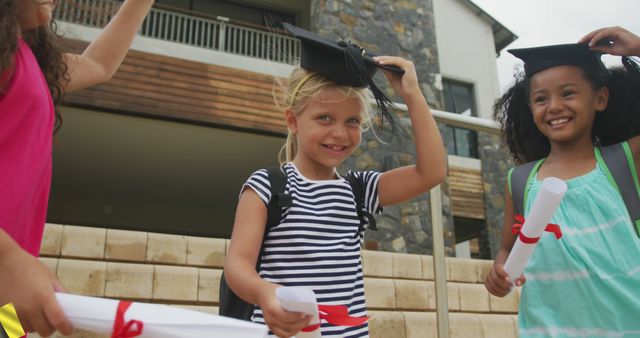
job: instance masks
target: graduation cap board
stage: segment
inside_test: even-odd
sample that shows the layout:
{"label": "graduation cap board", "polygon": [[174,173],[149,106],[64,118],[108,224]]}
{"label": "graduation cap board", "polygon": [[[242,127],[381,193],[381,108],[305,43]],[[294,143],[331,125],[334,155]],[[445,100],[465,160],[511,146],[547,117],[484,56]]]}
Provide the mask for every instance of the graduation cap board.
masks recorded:
{"label": "graduation cap board", "polygon": [[606,68],[601,60],[601,53],[592,50],[585,44],[563,44],[559,45],[555,45],[508,50],[509,53],[524,61],[525,74],[529,79],[535,74],[546,69],[557,66],[568,65],[577,66],[584,69],[602,70],[606,70]]}
{"label": "graduation cap board", "polygon": [[390,122],[395,131],[395,125],[388,108],[393,105],[390,99],[373,83],[373,77],[379,67],[401,76],[405,72],[401,68],[391,65],[380,65],[373,60],[374,54],[368,52],[358,45],[342,41],[336,42],[320,36],[314,33],[287,23],[283,23],[284,28],[295,37],[301,41],[301,67],[309,71],[318,73],[337,84],[360,88],[368,86],[372,92],[383,118]]}

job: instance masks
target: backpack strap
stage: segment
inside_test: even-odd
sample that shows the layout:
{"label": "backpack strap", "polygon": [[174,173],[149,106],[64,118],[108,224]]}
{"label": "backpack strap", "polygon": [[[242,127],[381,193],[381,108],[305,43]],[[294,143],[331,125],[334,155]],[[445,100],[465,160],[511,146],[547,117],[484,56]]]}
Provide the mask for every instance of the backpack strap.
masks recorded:
{"label": "backpack strap", "polygon": [[620,143],[605,147],[597,148],[595,152],[597,160],[607,175],[610,182],[620,193],[631,218],[636,228],[636,232],[640,235],[640,188],[633,155],[627,141]]}
{"label": "backpack strap", "polygon": [[267,225],[265,231],[265,237],[268,230],[278,225],[281,221],[283,208],[287,208],[291,206],[292,202],[292,198],[289,194],[285,194],[286,178],[284,171],[284,167],[267,167],[268,178],[270,183],[271,197],[267,206],[268,210],[267,215]]}
{"label": "backpack strap", "polygon": [[358,214],[360,221],[360,231],[364,231],[365,225],[369,230],[377,231],[376,221],[373,215],[369,212],[367,210],[364,205],[365,188],[361,181],[356,177],[354,172],[351,172],[343,178],[350,184],[353,193],[356,206],[356,210]]}
{"label": "backpack strap", "polygon": [[280,167],[268,167],[267,169],[268,177],[270,185],[271,197],[267,205],[267,221],[256,266],[256,270],[261,263],[264,247],[264,242],[267,237],[269,231],[280,223],[281,221],[283,209],[291,206],[292,202],[292,197],[288,194],[285,193],[286,177],[284,170],[284,166]]}
{"label": "backpack strap", "polygon": [[[278,167],[272,167],[265,169],[267,170],[271,191],[271,198],[267,205],[267,223],[265,229],[256,263],[256,270],[258,270],[262,259],[264,248],[264,242],[269,231],[280,223],[282,213],[282,209],[290,206],[292,201],[290,195],[284,193],[286,182],[286,178],[284,172],[284,168]],[[254,311],[254,305],[246,302],[235,294],[228,285],[223,271],[220,281],[219,294],[219,314],[225,316],[250,321]]]}
{"label": "backpack strap", "polygon": [[527,199],[530,185],[544,159],[529,162],[510,169],[508,173],[508,187],[511,195],[514,211],[514,215],[524,215],[524,204]]}

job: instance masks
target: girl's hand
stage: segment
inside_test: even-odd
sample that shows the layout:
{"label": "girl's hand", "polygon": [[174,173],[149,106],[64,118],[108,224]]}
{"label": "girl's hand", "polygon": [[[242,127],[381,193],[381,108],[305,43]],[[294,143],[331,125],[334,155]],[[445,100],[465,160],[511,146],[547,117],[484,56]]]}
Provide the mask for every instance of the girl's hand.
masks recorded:
{"label": "girl's hand", "polygon": [[400,57],[388,56],[377,56],[372,59],[378,63],[384,65],[394,65],[404,70],[404,75],[399,75],[383,69],[382,70],[389,81],[394,90],[406,101],[411,97],[415,95],[422,96],[413,62]]}
{"label": "girl's hand", "polygon": [[275,287],[267,290],[261,295],[259,305],[263,312],[264,319],[270,330],[278,337],[287,338],[294,336],[304,328],[308,326],[311,319],[312,319],[310,315],[306,315],[298,312],[291,312],[283,309],[275,293],[276,284]]}
{"label": "girl's hand", "polygon": [[[487,290],[493,295],[499,297],[504,297],[510,292],[512,285],[508,275],[504,269],[503,264],[494,264],[487,277],[485,283]],[[515,286],[521,286],[525,284],[526,278],[522,275],[515,280]]]}
{"label": "girl's hand", "polygon": [[55,331],[59,331],[66,335],[73,333],[73,329],[57,301],[54,294],[55,291],[63,291],[64,289],[51,271],[35,258],[17,247],[0,253],[0,304],[13,303],[22,326],[28,332],[37,332],[40,336],[47,337]]}
{"label": "girl's hand", "polygon": [[588,43],[591,49],[597,51],[613,55],[624,56],[640,56],[640,37],[637,36],[623,28],[615,26],[603,28],[593,31],[580,39],[578,43]]}

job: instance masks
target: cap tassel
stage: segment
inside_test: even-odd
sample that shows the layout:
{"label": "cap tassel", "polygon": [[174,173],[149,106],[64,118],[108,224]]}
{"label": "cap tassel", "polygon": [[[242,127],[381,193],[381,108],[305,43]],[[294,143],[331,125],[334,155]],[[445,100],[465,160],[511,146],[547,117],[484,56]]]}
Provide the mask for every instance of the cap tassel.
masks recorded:
{"label": "cap tassel", "polygon": [[640,68],[638,64],[632,57],[624,56],[621,61],[625,68],[632,76],[636,78],[640,78]]}
{"label": "cap tassel", "polygon": [[345,48],[345,57],[348,68],[354,76],[367,84],[371,91],[377,104],[379,113],[382,118],[382,126],[384,126],[385,119],[391,127],[393,135],[397,134],[397,126],[389,108],[393,106],[393,103],[380,88],[377,87],[373,80],[369,75],[363,55],[364,52],[362,48],[354,44],[349,43]]}

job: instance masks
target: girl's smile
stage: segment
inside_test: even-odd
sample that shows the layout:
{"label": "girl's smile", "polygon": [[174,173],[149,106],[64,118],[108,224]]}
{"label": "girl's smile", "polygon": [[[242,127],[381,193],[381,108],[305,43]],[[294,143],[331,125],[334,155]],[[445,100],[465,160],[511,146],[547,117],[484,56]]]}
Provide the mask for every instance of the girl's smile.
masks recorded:
{"label": "girl's smile", "polygon": [[557,118],[552,120],[548,122],[552,128],[561,128],[567,125],[567,123],[571,121],[573,119],[569,117],[560,117],[562,118]]}

